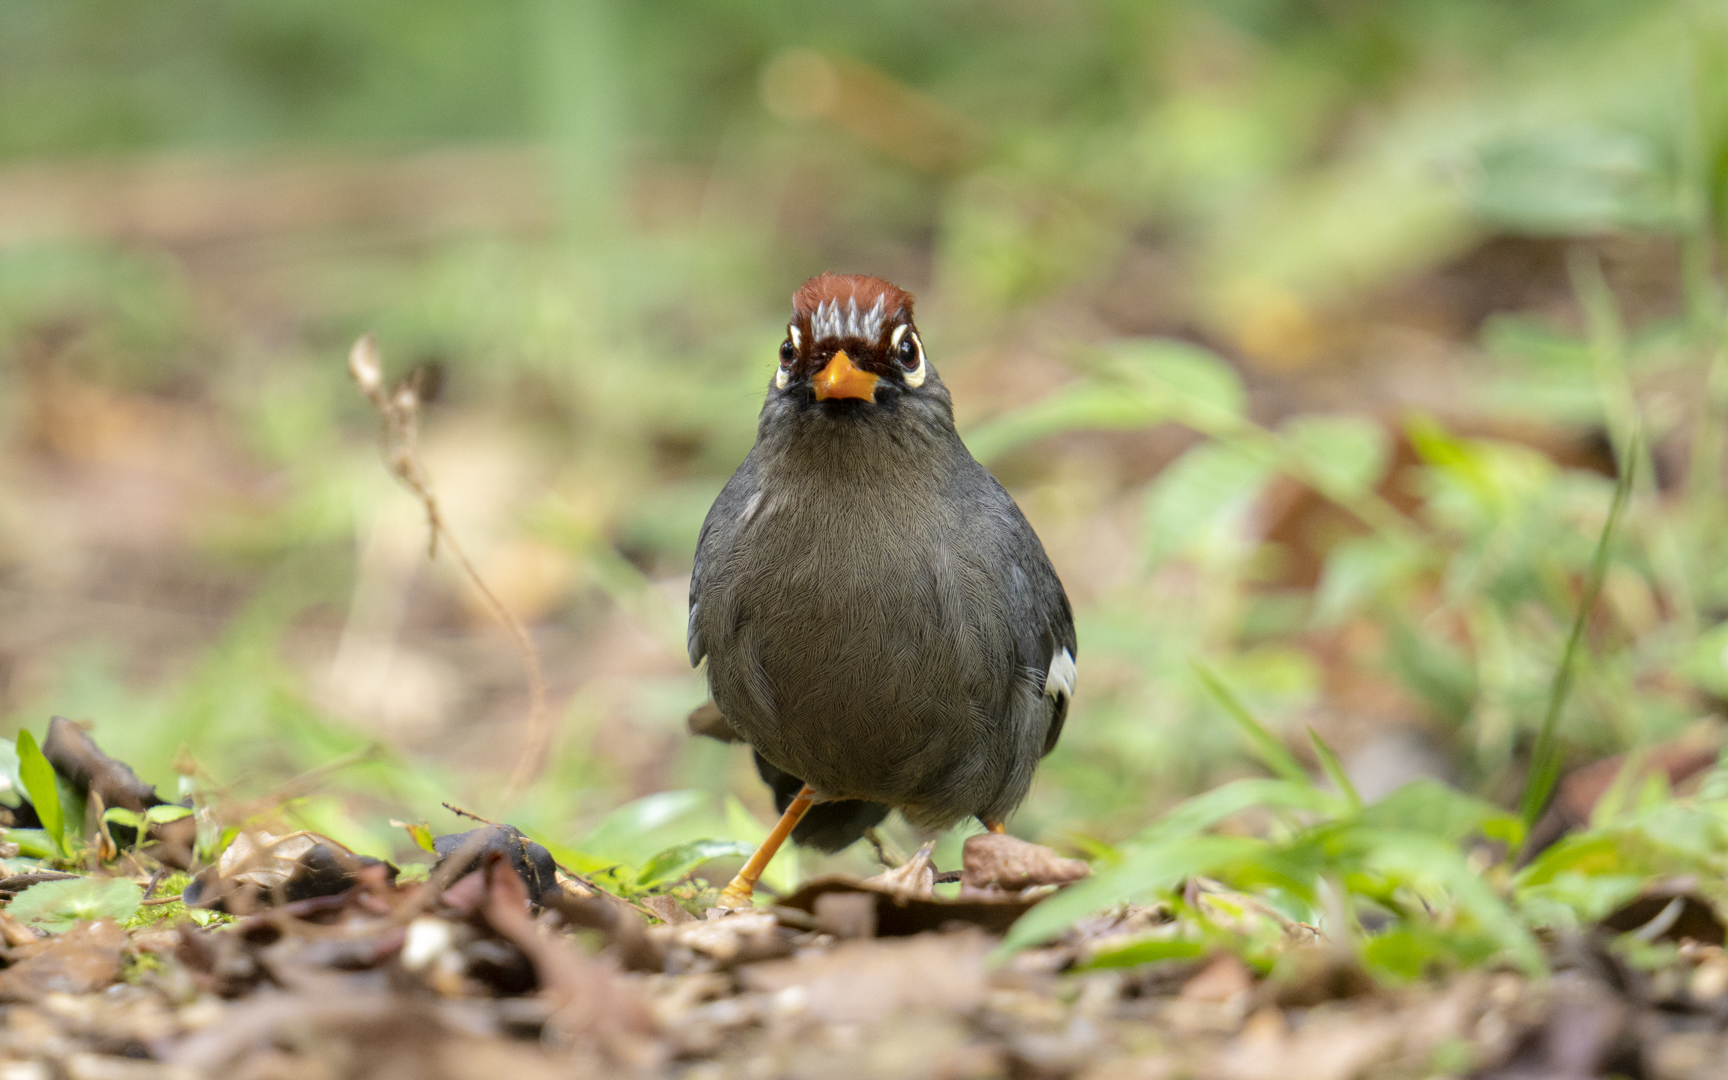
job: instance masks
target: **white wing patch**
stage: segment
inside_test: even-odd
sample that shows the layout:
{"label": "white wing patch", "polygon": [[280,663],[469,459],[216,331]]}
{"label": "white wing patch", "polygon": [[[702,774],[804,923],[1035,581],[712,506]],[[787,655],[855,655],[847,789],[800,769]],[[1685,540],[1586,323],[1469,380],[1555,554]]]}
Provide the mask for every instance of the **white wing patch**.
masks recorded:
{"label": "white wing patch", "polygon": [[1077,670],[1074,658],[1065,646],[1051,658],[1043,689],[1044,696],[1072,699],[1077,680]]}
{"label": "white wing patch", "polygon": [[763,490],[758,490],[750,496],[744,509],[739,516],[738,520],[740,524],[748,524],[755,515],[761,504],[763,497]]}
{"label": "white wing patch", "polygon": [[884,297],[879,296],[873,306],[865,311],[860,309],[855,298],[849,298],[844,308],[835,299],[820,303],[811,320],[813,333],[817,342],[834,341],[849,337],[874,342],[879,338],[885,315]]}

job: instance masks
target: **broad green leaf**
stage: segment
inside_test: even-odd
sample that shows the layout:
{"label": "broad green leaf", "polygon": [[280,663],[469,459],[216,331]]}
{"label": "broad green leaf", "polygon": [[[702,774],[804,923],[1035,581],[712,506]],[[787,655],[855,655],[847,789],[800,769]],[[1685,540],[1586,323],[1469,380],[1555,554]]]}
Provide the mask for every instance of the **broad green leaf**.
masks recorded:
{"label": "broad green leaf", "polygon": [[87,833],[87,813],[90,803],[87,792],[79,791],[68,778],[56,772],[54,778],[58,800],[63,820],[62,829],[62,841],[68,852],[72,851]]}
{"label": "broad green leaf", "polygon": [[1539,883],[1515,888],[1515,896],[1526,923],[1531,926],[1575,929],[1591,925],[1636,897],[1651,879],[1645,874],[1585,874],[1567,870],[1552,874]]}
{"label": "broad green leaf", "polygon": [[1314,620],[1320,626],[1333,626],[1371,600],[1387,595],[1403,582],[1408,581],[1423,564],[1422,552],[1413,545],[1401,544],[1380,536],[1350,537],[1339,541],[1327,555],[1320,583],[1315,593]]}
{"label": "broad green leaf", "polygon": [[43,882],[29,887],[15,897],[7,907],[8,913],[27,925],[39,926],[51,932],[60,932],[70,929],[76,922],[108,919],[123,922],[139,909],[142,899],[142,890],[136,883],[120,878],[83,877],[78,879]]}
{"label": "broad green leaf", "polygon": [[998,953],[1012,952],[1055,936],[1082,917],[1123,901],[1143,901],[1156,891],[1168,889],[1192,875],[1212,875],[1218,868],[1265,853],[1269,846],[1265,841],[1243,837],[1195,836],[1127,849],[1122,862],[1055,894],[1015,922]]}
{"label": "broad green leaf", "polygon": [[142,830],[146,824],[144,816],[123,807],[111,807],[106,809],[103,815],[103,821],[136,830]]}
{"label": "broad green leaf", "polygon": [[66,851],[65,824],[54,769],[40,750],[35,739],[27,729],[21,729],[17,735],[16,749],[20,764],[20,776],[26,792],[46,833],[63,855]]}
{"label": "broad green leaf", "polygon": [[558,864],[576,873],[596,877],[596,883],[609,888],[616,884],[622,887],[633,885],[635,878],[634,868],[625,866],[616,859],[605,858],[551,841],[548,837],[531,829],[523,829],[524,834],[547,849]]}
{"label": "broad green leaf", "polygon": [[1478,218],[1513,234],[1571,235],[1684,228],[1686,209],[1676,195],[1666,145],[1653,136],[1618,125],[1575,122],[1504,134],[1478,148],[1466,193]]}
{"label": "broad green leaf", "polygon": [[1303,811],[1333,816],[1344,811],[1344,804],[1340,798],[1322,789],[1305,777],[1299,781],[1265,778],[1247,778],[1229,782],[1185,801],[1166,814],[1162,820],[1137,835],[1130,844],[1143,845],[1165,842],[1194,835],[1236,814],[1253,807]]}
{"label": "broad green leaf", "polygon": [[1547,969],[1538,943],[1503,900],[1496,895],[1454,844],[1417,834],[1384,832],[1364,838],[1368,870],[1400,875],[1412,880],[1427,881],[1445,890],[1504,951],[1509,959],[1528,974],[1539,975]]}
{"label": "broad green leaf", "polygon": [[1409,782],[1363,810],[1360,819],[1363,825],[1372,829],[1406,831],[1426,835],[1455,844],[1476,833],[1514,843],[1521,839],[1521,824],[1515,815],[1433,779],[1424,778]]}
{"label": "broad green leaf", "polygon": [[166,824],[189,816],[193,813],[190,808],[174,804],[160,804],[148,809],[144,816],[146,821],[151,824]]}
{"label": "broad green leaf", "polygon": [[1728,622],[1721,622],[1700,637],[1691,647],[1676,670],[1699,688],[1719,697],[1728,696]]}
{"label": "broad green leaf", "polygon": [[1325,494],[1336,497],[1348,497],[1368,492],[1383,479],[1390,457],[1390,439],[1381,425],[1367,418],[1351,416],[1300,416],[1284,425],[1283,434],[1287,444],[1294,450],[1308,473]]}
{"label": "broad green leaf", "polygon": [[622,805],[608,813],[580,843],[581,849],[599,857],[634,863],[649,856],[665,842],[644,848],[644,844],[652,844],[654,832],[711,804],[708,793],[696,790],[682,790],[656,793]]}
{"label": "broad green leaf", "polygon": [[1563,873],[1575,873],[1587,876],[1641,874],[1648,869],[1647,860],[1640,856],[1630,857],[1620,842],[1620,836],[1610,833],[1585,833],[1565,837],[1546,849],[1519,872],[1515,879],[1515,887],[1520,889],[1545,884]]}
{"label": "broad green leaf", "polygon": [[1246,404],[1246,392],[1241,379],[1231,365],[1211,351],[1190,343],[1171,339],[1131,339],[1108,344],[1103,351],[1114,363],[1115,369],[1167,402],[1173,418],[1202,431],[1215,434],[1239,423]]}
{"label": "broad green leaf", "polygon": [[1134,339],[1112,343],[1103,349],[1106,372],[1082,377],[1037,402],[998,417],[968,432],[964,440],[975,457],[986,461],[1027,442],[1070,430],[1135,430],[1174,420],[1213,435],[1239,427],[1246,397],[1240,378],[1227,362],[1197,346],[1176,340]]}
{"label": "broad green leaf", "polygon": [[1271,456],[1234,443],[1206,442],[1191,448],[1164,470],[1147,489],[1143,539],[1144,555],[1153,566],[1195,547],[1202,551],[1245,552],[1244,520],[1274,471]]}
{"label": "broad green leaf", "polygon": [[637,885],[645,889],[661,883],[678,879],[693,868],[712,859],[736,857],[749,858],[756,846],[742,841],[718,839],[701,839],[677,844],[654,855],[638,869]]}
{"label": "broad green leaf", "polygon": [[1175,959],[1194,959],[1203,955],[1208,947],[1203,941],[1169,937],[1141,939],[1100,951],[1077,967],[1082,971],[1131,967],[1147,963]]}
{"label": "broad green leaf", "polygon": [[1425,922],[1411,922],[1394,927],[1369,939],[1363,946],[1363,960],[1369,968],[1409,982],[1422,977],[1436,967],[1449,968],[1474,966],[1489,961],[1498,950],[1497,941],[1485,934],[1448,931]]}
{"label": "broad green leaf", "polygon": [[1131,387],[1100,382],[1088,376],[1070,383],[1038,401],[985,422],[967,433],[964,440],[975,457],[985,462],[1026,443],[1060,433],[1081,430],[1131,430],[1149,427],[1172,418],[1169,402]]}
{"label": "broad green leaf", "polygon": [[5,839],[19,845],[21,854],[28,857],[38,859],[51,859],[60,856],[58,844],[43,829],[20,829],[14,828],[4,830]]}

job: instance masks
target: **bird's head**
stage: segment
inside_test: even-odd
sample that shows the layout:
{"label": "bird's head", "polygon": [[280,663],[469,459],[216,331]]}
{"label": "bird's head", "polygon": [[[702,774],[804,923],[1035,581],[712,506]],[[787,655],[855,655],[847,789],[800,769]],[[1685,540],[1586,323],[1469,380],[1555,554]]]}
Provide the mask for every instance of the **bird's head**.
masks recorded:
{"label": "bird's head", "polygon": [[903,400],[927,397],[946,408],[946,394],[928,363],[913,318],[913,296],[885,280],[861,275],[822,274],[809,280],[794,294],[792,316],[780,348],[773,392],[789,403],[829,414],[847,414],[897,408]]}

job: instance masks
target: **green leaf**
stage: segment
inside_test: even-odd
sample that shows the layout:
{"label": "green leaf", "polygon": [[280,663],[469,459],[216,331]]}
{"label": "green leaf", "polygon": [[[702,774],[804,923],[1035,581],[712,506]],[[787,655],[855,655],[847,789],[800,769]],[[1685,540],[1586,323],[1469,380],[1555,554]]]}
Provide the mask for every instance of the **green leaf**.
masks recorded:
{"label": "green leaf", "polygon": [[1373,937],[1363,946],[1363,960],[1368,967],[1406,982],[1426,976],[1435,967],[1473,966],[1490,960],[1497,950],[1496,942],[1487,935],[1443,931],[1429,923],[1416,922],[1395,927]]}
{"label": "green leaf", "polygon": [[659,849],[660,844],[642,850],[653,832],[709,805],[710,794],[697,790],[681,790],[656,793],[622,805],[609,812],[581,842],[582,849],[598,856],[634,863]]}
{"label": "green leaf", "polygon": [[146,821],[150,824],[165,824],[191,816],[192,812],[190,808],[174,804],[160,804],[148,809],[144,816]]}
{"label": "green leaf", "polygon": [[1084,430],[1131,430],[1149,427],[1173,418],[1168,401],[1130,388],[1083,377],[1029,405],[1003,414],[969,431],[964,440],[975,457],[985,462],[1028,442],[1069,431]]}
{"label": "green leaf", "polygon": [[1202,551],[1240,551],[1244,547],[1242,523],[1274,472],[1271,456],[1235,443],[1209,442],[1192,447],[1162,472],[1147,489],[1143,541],[1145,556],[1154,565],[1192,548]]}
{"label": "green leaf", "polygon": [[646,888],[682,877],[685,873],[706,861],[721,858],[739,857],[748,858],[754,850],[754,845],[740,841],[719,839],[698,839],[674,845],[654,855],[638,869],[637,883],[639,887]]}
{"label": "green leaf", "polygon": [[1574,874],[1587,877],[1640,877],[1657,872],[1658,865],[1637,833],[1624,830],[1589,832],[1565,837],[1545,850],[1517,874],[1514,884],[1517,890],[1548,884],[1564,874]]}
{"label": "green leaf", "polygon": [[1312,783],[1306,771],[1279,739],[1260,723],[1218,677],[1199,661],[1193,661],[1193,667],[1201,682],[1230,718],[1235,721],[1247,739],[1253,752],[1269,770],[1289,781]]}
{"label": "green leaf", "polygon": [[435,839],[428,823],[422,822],[417,823],[400,821],[392,819],[391,824],[395,825],[404,829],[415,844],[425,852],[436,855]]}
{"label": "green leaf", "polygon": [[1209,434],[1216,434],[1239,425],[1248,399],[1241,378],[1228,362],[1208,350],[1187,342],[1168,339],[1130,339],[1109,344],[1104,350],[1117,371],[1152,394],[1154,399],[1163,401],[1172,418]]}
{"label": "green leaf", "polygon": [[6,908],[9,913],[27,925],[38,926],[51,932],[63,932],[79,921],[109,919],[122,922],[131,917],[142,904],[142,890],[136,883],[120,878],[85,877],[72,880],[56,880],[33,885],[18,894]]}
{"label": "green leaf", "polygon": [[21,854],[29,858],[42,859],[53,859],[60,855],[58,844],[43,829],[20,829],[15,828],[3,830],[6,839],[19,845]]}
{"label": "green leaf", "polygon": [[1269,847],[1265,841],[1244,837],[1196,836],[1137,847],[1126,852],[1121,863],[1065,889],[1039,904],[1014,924],[998,952],[1007,953],[1050,939],[1081,918],[1117,903],[1140,900],[1195,875],[1214,876],[1218,868],[1266,853]]}
{"label": "green leaf", "polygon": [[136,830],[142,830],[145,826],[145,820],[144,816],[123,807],[110,807],[103,813],[103,821],[119,825]]}
{"label": "green leaf", "polygon": [[1423,564],[1422,553],[1416,546],[1391,542],[1380,536],[1366,536],[1341,539],[1327,555],[1321,580],[1315,594],[1314,619],[1319,626],[1334,626],[1366,602],[1389,593],[1399,584],[1410,579]]}
{"label": "green leaf", "polygon": [[1333,817],[1344,810],[1343,802],[1305,777],[1299,781],[1264,778],[1248,778],[1232,781],[1187,800],[1167,813],[1162,820],[1137,835],[1130,844],[1138,845],[1161,843],[1194,835],[1246,809],[1257,807],[1306,811]]}
{"label": "green leaf", "polygon": [[1429,882],[1443,888],[1500,947],[1515,965],[1534,977],[1545,972],[1547,967],[1537,942],[1504,901],[1499,898],[1452,843],[1413,833],[1382,833],[1361,838],[1367,850],[1366,869]]}
{"label": "green leaf", "polygon": [[66,853],[65,822],[57,787],[55,771],[41,751],[28,729],[21,729],[17,735],[16,749],[20,764],[20,778],[45,832],[52,840],[61,854]]}
{"label": "green leaf", "polygon": [[1350,416],[1304,416],[1293,419],[1282,428],[1286,443],[1296,454],[1308,475],[1326,496],[1346,498],[1363,494],[1374,488],[1384,476],[1390,460],[1390,439],[1380,424],[1366,418]]}
{"label": "green leaf", "polygon": [[1521,823],[1515,815],[1433,779],[1424,778],[1409,782],[1362,811],[1360,822],[1368,828],[1418,833],[1456,844],[1475,833],[1516,844],[1522,839]]}
{"label": "green leaf", "polygon": [[1209,434],[1220,434],[1240,427],[1246,396],[1241,380],[1229,364],[1214,354],[1190,343],[1160,339],[1135,339],[1112,343],[1103,349],[1105,370],[1097,375],[1084,376],[1032,404],[988,421],[966,434],[965,441],[976,458],[987,461],[1007,451],[1040,438],[1072,430],[1133,430],[1173,420]]}
{"label": "green leaf", "polygon": [[1194,959],[1203,955],[1208,947],[1200,940],[1164,937],[1142,939],[1099,951],[1077,968],[1082,971],[1131,967],[1146,963],[1176,959]]}

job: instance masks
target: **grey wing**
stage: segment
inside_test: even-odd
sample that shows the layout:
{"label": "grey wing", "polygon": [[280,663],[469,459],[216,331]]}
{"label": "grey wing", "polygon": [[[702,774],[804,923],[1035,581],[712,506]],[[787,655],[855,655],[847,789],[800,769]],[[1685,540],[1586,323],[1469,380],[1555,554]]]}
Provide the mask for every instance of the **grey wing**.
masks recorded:
{"label": "grey wing", "polygon": [[690,586],[687,631],[687,647],[691,666],[697,666],[708,653],[699,631],[700,598],[705,582],[705,571],[717,565],[730,550],[738,528],[739,519],[755,490],[753,452],[728,481],[707,513],[697,541]]}
{"label": "grey wing", "polygon": [[1038,537],[1010,496],[990,477],[992,510],[1009,524],[1006,585],[1006,603],[1013,630],[1018,666],[1041,687],[1043,696],[1049,701],[1050,712],[1041,753],[1048,754],[1055,746],[1061,732],[1076,685],[1077,639],[1070,602]]}

